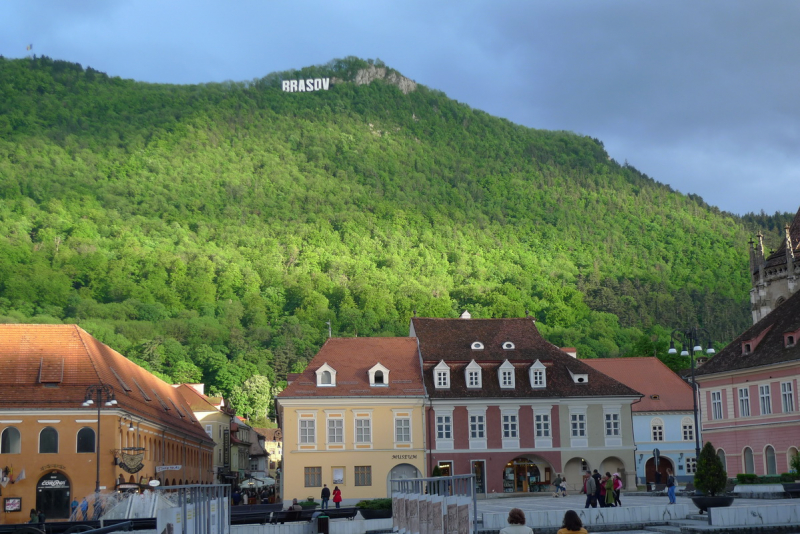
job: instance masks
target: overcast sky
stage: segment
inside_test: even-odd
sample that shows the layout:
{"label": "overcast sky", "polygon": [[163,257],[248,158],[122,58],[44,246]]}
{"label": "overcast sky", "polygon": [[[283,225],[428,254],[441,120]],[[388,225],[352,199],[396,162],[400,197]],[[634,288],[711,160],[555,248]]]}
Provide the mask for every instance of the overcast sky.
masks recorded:
{"label": "overcast sky", "polygon": [[800,180],[800,1],[679,1],[458,0],[266,1],[139,0],[132,2],[105,0],[57,1],[7,0],[0,2],[0,54],[11,59],[34,53],[76,62],[117,76],[150,82],[193,83],[260,78],[271,72],[318,64],[349,55],[378,58],[401,73],[470,106],[533,128],[568,130],[602,139],[611,156],[682,192],[699,194],[710,204],[735,213],[797,211]]}

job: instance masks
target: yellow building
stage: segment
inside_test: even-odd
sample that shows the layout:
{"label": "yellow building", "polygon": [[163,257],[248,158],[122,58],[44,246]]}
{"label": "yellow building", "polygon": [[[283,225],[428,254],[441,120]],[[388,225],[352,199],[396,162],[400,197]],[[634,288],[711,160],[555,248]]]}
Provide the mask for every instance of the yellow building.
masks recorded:
{"label": "yellow building", "polygon": [[224,399],[220,397],[211,397],[204,395],[204,384],[181,384],[174,387],[186,401],[208,436],[215,442],[212,458],[212,468],[214,475],[214,483],[234,483],[238,481],[238,474],[234,475],[232,468],[231,445],[231,423],[235,413],[226,407]]}
{"label": "yellow building", "polygon": [[92,500],[95,491],[138,490],[156,479],[163,485],[211,482],[212,443],[181,396],[169,385],[97,340],[75,325],[30,325],[0,324],[0,365],[4,387],[0,388],[0,469],[7,473],[0,479],[4,512],[0,517],[0,524],[27,523],[31,508],[43,510],[49,520],[67,520],[73,506],[79,506],[85,496]]}
{"label": "yellow building", "polygon": [[304,372],[294,379],[278,397],[278,415],[283,437],[283,467],[281,479],[281,495],[286,505],[294,498],[319,500],[324,484],[332,491],[337,487],[341,490],[344,505],[351,505],[363,499],[389,496],[389,479],[421,477],[425,463],[425,431],[424,406],[425,392],[422,380],[417,340],[413,338],[333,338],[326,342]]}

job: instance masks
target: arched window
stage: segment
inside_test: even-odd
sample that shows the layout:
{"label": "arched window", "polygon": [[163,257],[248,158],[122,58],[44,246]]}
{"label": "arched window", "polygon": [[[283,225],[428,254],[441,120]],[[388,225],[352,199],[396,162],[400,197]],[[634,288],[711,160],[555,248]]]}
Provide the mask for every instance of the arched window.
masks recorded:
{"label": "arched window", "polygon": [[720,460],[722,464],[723,470],[727,471],[726,457],[723,449],[718,449],[717,451],[717,455]]}
{"label": "arched window", "polygon": [[39,453],[58,453],[58,431],[52,427],[46,427],[40,432],[39,439]]}
{"label": "arched window", "polygon": [[21,451],[21,444],[20,432],[14,427],[8,427],[2,431],[0,438],[0,453],[5,454],[19,454]]}
{"label": "arched window", "polygon": [[787,462],[788,470],[792,470],[792,462],[796,455],[797,456],[799,452],[797,448],[795,447],[790,447],[787,452]]}
{"label": "arched window", "polygon": [[330,372],[326,370],[321,373],[321,377],[320,382],[321,384],[330,385],[332,381],[331,378],[331,374]]}
{"label": "arched window", "polygon": [[77,453],[95,453],[95,431],[87,426],[78,431],[77,438]]}
{"label": "arched window", "polygon": [[664,441],[664,421],[660,418],[656,417],[651,420],[651,434],[653,442]]}
{"label": "arched window", "polygon": [[375,374],[374,383],[377,384],[382,384],[384,383],[384,379],[383,372],[381,371],[376,371]]}
{"label": "arched window", "polygon": [[755,474],[753,453],[752,448],[746,447],[743,454],[744,460],[744,465],[745,473],[750,474]]}
{"label": "arched window", "polygon": [[766,475],[777,475],[777,468],[775,452],[774,448],[769,444],[765,449]]}

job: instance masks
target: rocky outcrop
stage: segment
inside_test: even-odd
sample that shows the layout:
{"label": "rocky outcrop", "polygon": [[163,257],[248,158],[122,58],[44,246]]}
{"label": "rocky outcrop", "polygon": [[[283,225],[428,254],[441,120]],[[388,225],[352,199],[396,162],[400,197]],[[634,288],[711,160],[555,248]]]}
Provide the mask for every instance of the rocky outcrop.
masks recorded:
{"label": "rocky outcrop", "polygon": [[358,85],[368,84],[377,79],[381,79],[391,84],[398,86],[405,95],[415,90],[417,86],[416,82],[405,77],[394,71],[387,72],[386,67],[377,67],[372,64],[369,68],[359,70],[356,75],[354,82]]}

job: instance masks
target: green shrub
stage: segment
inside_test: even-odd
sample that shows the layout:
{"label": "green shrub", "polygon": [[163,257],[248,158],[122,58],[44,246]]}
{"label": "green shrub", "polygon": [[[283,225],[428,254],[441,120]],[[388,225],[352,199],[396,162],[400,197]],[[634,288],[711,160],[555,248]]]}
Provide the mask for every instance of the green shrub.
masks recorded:
{"label": "green shrub", "polygon": [[357,503],[356,507],[361,509],[376,510],[392,510],[392,498],[380,498],[378,499],[363,500]]}
{"label": "green shrub", "polygon": [[780,482],[785,483],[791,483],[795,480],[797,475],[794,473],[788,472],[786,473],[782,473],[780,476]]}
{"label": "green shrub", "polygon": [[790,466],[791,470],[795,476],[800,475],[800,452],[793,454],[790,460]]}
{"label": "green shrub", "polygon": [[700,454],[697,464],[697,470],[694,477],[694,484],[696,488],[706,494],[713,496],[719,493],[723,493],[727,484],[727,474],[722,465],[722,463],[711,443],[707,442]]}

